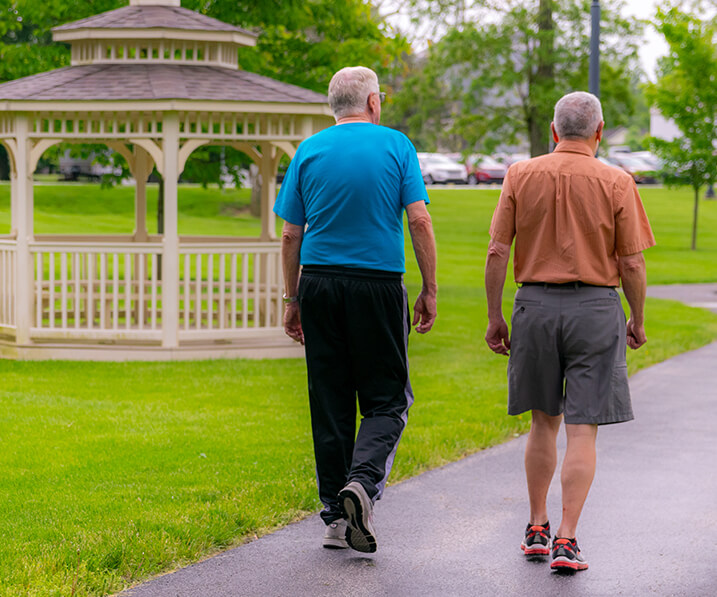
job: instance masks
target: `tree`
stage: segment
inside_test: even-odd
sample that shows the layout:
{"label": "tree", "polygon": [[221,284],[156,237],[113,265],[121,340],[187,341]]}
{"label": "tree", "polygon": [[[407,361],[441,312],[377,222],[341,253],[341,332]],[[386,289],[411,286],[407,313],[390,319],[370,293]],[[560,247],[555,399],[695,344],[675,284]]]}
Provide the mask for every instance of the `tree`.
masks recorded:
{"label": "tree", "polygon": [[663,174],[667,183],[692,186],[694,193],[694,203],[691,248],[696,250],[699,200],[701,186],[714,184],[717,174],[717,53],[715,45],[717,31],[714,22],[703,21],[693,14],[686,13],[674,6],[667,5],[658,10],[654,25],[664,37],[669,47],[669,53],[659,62],[657,83],[647,85],[647,100],[666,117],[673,120],[683,135],[671,141],[652,137],[650,141],[651,147],[664,161]]}
{"label": "tree", "polygon": [[[468,12],[472,20],[453,26],[441,40],[428,49],[424,60],[406,79],[404,90],[415,88],[414,79],[422,81],[421,86],[441,95],[441,117],[421,118],[420,103],[397,100],[388,115],[391,122],[411,135],[427,141],[430,135],[455,150],[489,152],[501,144],[515,144],[522,139],[528,139],[532,156],[549,151],[549,124],[555,102],[568,91],[587,88],[588,76],[590,16],[590,0],[505,0],[500,3],[476,0]],[[604,0],[601,86],[606,120],[612,126],[622,124],[633,110],[633,82],[637,66],[636,41],[641,24],[620,16],[621,0]],[[426,127],[433,129],[427,136]]]}

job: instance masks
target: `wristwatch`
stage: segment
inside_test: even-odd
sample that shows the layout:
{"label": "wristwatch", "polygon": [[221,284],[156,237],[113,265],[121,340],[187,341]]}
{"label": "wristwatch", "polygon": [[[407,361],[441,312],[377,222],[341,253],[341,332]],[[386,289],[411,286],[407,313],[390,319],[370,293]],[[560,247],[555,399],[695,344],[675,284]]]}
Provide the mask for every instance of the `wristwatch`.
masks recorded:
{"label": "wristwatch", "polygon": [[298,302],[298,296],[287,296],[285,292],[282,297],[283,301],[286,303],[293,303]]}

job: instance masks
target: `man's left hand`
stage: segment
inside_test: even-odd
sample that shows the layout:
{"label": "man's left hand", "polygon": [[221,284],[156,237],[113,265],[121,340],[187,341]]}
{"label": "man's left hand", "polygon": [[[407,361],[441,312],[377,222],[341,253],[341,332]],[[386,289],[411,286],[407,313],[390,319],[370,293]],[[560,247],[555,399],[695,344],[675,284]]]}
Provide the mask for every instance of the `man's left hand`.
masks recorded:
{"label": "man's left hand", "polygon": [[485,339],[491,350],[497,354],[508,356],[510,347],[510,337],[508,327],[505,320],[502,316],[498,321],[490,321],[486,332]]}
{"label": "man's left hand", "polygon": [[291,302],[286,304],[286,307],[284,315],[284,329],[286,334],[293,339],[303,345],[304,343],[304,336],[300,316],[299,302]]}
{"label": "man's left hand", "polygon": [[432,327],[437,316],[437,306],[436,295],[422,290],[417,299],[414,306],[414,316],[412,325],[416,326],[416,331],[422,334],[427,333]]}

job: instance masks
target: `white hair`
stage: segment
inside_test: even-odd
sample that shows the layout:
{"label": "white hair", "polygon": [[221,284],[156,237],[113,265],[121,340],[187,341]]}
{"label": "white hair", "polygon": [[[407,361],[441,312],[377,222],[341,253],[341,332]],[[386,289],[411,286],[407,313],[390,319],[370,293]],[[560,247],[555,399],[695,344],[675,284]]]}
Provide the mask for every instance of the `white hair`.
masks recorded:
{"label": "white hair", "polygon": [[370,93],[379,93],[379,85],[376,73],[367,67],[358,66],[354,67],[346,67],[335,73],[330,82],[328,92],[329,104],[337,120],[346,117],[363,113],[366,107],[366,102]]}
{"label": "white hair", "polygon": [[600,100],[595,95],[585,92],[573,92],[562,97],[556,104],[553,119],[556,133],[560,139],[588,139],[594,135],[603,118]]}

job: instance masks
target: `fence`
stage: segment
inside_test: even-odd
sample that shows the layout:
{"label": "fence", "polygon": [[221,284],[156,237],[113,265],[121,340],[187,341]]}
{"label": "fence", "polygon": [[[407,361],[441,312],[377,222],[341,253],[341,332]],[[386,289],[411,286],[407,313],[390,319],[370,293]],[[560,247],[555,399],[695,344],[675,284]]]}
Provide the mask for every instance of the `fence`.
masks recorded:
{"label": "fence", "polygon": [[[38,242],[31,245],[34,265],[34,319],[33,336],[89,337],[126,339],[130,338],[154,341],[161,339],[162,321],[162,245],[158,243],[52,243]],[[244,333],[249,330],[277,329],[281,324],[281,274],[278,243],[184,243],[180,246],[179,265],[179,339],[218,338]],[[13,258],[0,244],[0,276],[5,276],[4,264]],[[0,324],[6,310],[12,312],[5,304],[13,298],[2,294],[0,298]],[[5,286],[5,278],[0,277],[4,288],[15,288],[12,280]]]}

